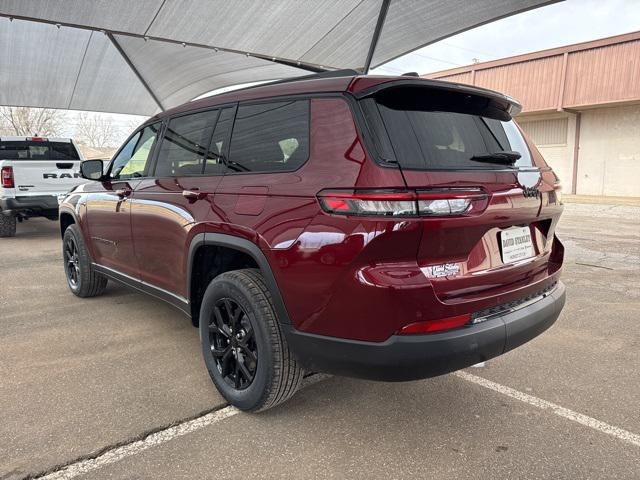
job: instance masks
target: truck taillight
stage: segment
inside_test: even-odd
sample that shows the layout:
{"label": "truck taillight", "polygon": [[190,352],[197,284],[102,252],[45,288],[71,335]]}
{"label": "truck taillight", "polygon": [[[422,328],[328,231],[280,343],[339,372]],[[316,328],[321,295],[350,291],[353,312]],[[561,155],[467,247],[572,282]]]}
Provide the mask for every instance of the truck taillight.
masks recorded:
{"label": "truck taillight", "polygon": [[486,208],[488,201],[488,196],[481,188],[444,188],[440,189],[419,190],[415,191],[409,190],[333,190],[323,191],[318,194],[318,199],[324,211],[328,213],[343,215],[378,216],[404,217],[409,216],[447,216],[464,215],[481,212]]}
{"label": "truck taillight", "polygon": [[3,188],[14,188],[14,183],[13,170],[11,166],[4,166],[1,170],[0,176],[1,180],[1,184]]}

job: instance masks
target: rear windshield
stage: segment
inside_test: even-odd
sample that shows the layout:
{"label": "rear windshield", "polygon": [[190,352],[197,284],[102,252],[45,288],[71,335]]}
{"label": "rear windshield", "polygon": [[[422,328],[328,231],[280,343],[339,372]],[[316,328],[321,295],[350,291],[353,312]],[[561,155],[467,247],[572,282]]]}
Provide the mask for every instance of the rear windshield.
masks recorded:
{"label": "rear windshield", "polygon": [[476,161],[472,157],[485,156],[501,152],[517,152],[522,156],[513,164],[517,167],[531,167],[532,162],[528,148],[513,120],[503,121],[482,114],[482,109],[474,104],[472,113],[466,113],[462,96],[460,102],[454,97],[449,97],[450,102],[443,101],[443,95],[415,88],[363,100],[363,110],[380,154],[385,160],[399,163],[402,168],[423,170],[462,169],[491,169],[512,167],[498,162]]}
{"label": "rear windshield", "polygon": [[0,160],[79,160],[79,155],[72,143],[68,142],[28,141],[0,141]]}

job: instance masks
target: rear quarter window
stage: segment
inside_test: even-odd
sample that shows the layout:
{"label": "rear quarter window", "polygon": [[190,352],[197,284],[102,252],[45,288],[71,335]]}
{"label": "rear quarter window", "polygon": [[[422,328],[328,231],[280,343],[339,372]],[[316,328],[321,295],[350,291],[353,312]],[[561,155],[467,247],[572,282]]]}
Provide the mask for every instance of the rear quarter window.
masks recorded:
{"label": "rear quarter window", "polygon": [[295,170],[305,163],[309,155],[309,100],[295,100],[283,102],[273,102],[239,106],[234,124],[229,151],[228,166],[230,172],[274,172]]}

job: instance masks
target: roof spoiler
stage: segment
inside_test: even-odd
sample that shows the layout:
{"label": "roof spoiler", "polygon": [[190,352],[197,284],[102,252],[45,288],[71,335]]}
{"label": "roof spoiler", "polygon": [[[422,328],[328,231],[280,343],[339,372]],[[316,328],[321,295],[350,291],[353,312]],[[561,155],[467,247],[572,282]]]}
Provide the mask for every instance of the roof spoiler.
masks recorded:
{"label": "roof spoiler", "polygon": [[465,100],[472,111],[478,110],[478,114],[503,121],[507,121],[522,111],[522,106],[518,101],[511,97],[491,90],[478,87],[455,83],[428,79],[407,78],[382,82],[359,91],[353,92],[354,96],[359,99],[390,93],[395,89],[410,88],[424,88],[432,91],[441,92],[443,97],[454,97]]}

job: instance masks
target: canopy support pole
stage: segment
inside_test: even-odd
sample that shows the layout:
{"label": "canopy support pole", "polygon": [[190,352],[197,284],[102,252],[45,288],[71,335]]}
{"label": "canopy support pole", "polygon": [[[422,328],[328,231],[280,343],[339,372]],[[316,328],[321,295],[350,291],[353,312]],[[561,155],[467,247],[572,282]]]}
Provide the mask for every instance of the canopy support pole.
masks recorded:
{"label": "canopy support pole", "polygon": [[363,72],[365,75],[368,74],[375,50],[385,21],[388,10],[391,0],[383,0],[372,39],[366,59],[364,69],[363,67]]}
{"label": "canopy support pole", "polygon": [[141,83],[161,110],[162,111],[166,110],[158,98],[148,84],[141,74],[134,65],[115,38],[111,32],[105,32],[107,36],[117,50],[130,68],[137,77]]}

